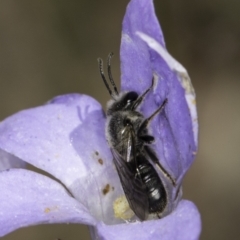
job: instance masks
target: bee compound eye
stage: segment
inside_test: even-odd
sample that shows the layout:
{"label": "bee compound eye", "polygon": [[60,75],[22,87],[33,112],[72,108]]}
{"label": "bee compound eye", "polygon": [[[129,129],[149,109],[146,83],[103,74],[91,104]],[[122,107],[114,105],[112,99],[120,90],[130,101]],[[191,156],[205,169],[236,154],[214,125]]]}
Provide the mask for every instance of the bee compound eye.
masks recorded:
{"label": "bee compound eye", "polygon": [[124,126],[126,126],[132,124],[130,119],[129,118],[125,118],[127,119],[124,119]]}
{"label": "bee compound eye", "polygon": [[138,98],[138,94],[135,92],[127,92],[122,101],[123,107],[123,109],[131,109],[131,108],[134,103]]}
{"label": "bee compound eye", "polygon": [[127,97],[127,102],[131,102],[135,101],[138,97],[138,94],[135,92],[129,92],[128,94],[127,92],[126,99]]}

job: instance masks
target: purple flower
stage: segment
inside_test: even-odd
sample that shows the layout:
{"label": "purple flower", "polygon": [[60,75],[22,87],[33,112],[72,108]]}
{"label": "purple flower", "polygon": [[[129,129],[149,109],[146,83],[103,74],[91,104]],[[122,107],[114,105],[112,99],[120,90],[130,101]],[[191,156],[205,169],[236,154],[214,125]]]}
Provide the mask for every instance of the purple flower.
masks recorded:
{"label": "purple flower", "polygon": [[[141,93],[150,86],[153,74],[157,80],[156,86],[141,106],[141,110],[147,117],[168,97],[168,102],[165,108],[164,113],[154,119],[151,124],[150,128],[156,140],[154,147],[163,166],[177,179],[177,187],[168,186],[169,198],[168,215],[161,219],[141,222],[127,223],[115,216],[120,209],[116,210],[117,202],[123,194],[121,186],[105,136],[105,125],[106,119],[100,104],[90,97],[85,95],[72,94],[56,97],[50,101],[46,105],[22,111],[11,116],[0,123],[0,179],[1,192],[0,197],[0,237],[21,227],[44,223],[79,223],[89,225],[93,239],[198,239],[201,229],[200,215],[194,204],[186,200],[175,199],[176,192],[181,190],[182,179],[194,160],[197,148],[197,118],[195,102],[195,94],[186,70],[175,60],[170,56],[165,48],[163,36],[155,14],[152,0],[132,0],[129,4],[123,22],[123,27],[121,49],[121,87],[123,91],[133,90]],[[48,176],[24,169],[26,162],[48,174]]]}

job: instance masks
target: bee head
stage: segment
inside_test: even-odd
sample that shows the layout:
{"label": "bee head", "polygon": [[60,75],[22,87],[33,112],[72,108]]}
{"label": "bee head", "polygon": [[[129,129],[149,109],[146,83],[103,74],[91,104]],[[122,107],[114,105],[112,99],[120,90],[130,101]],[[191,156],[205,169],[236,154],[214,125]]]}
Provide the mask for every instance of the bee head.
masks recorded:
{"label": "bee head", "polygon": [[138,98],[139,95],[136,92],[132,91],[130,92],[120,93],[119,96],[115,97],[115,99],[109,101],[107,107],[108,111],[108,114],[110,114],[114,112],[121,111],[125,111],[132,110],[132,108],[135,102]]}

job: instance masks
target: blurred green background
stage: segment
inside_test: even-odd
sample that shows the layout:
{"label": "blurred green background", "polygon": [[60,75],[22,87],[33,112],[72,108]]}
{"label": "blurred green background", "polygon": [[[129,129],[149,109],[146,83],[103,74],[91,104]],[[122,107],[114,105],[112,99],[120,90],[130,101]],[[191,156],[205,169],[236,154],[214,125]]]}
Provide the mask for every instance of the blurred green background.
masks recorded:
{"label": "blurred green background", "polygon": [[[240,193],[239,189],[240,177],[240,78],[240,16],[240,0],[204,0],[200,1],[184,0],[180,1],[168,0],[155,0],[156,11],[162,26],[169,52],[187,68],[192,79],[197,95],[198,110],[200,127],[199,150],[196,160],[185,179],[184,186],[184,197],[195,202],[201,212],[203,228],[201,239],[213,240],[237,239],[240,235]],[[119,51],[121,31],[121,24],[128,1],[124,0],[119,1],[57,0],[44,0],[40,1],[28,0],[0,0],[0,116],[1,120],[17,111],[42,104],[54,96],[66,93],[79,92],[93,96],[104,105],[109,98],[99,75],[97,57],[101,57],[105,59],[111,50],[116,54],[113,63],[113,74],[117,80],[120,75]],[[1,239],[8,240],[18,239],[43,240],[54,240],[58,238],[69,240],[90,239],[86,227],[77,225],[45,225],[30,227],[16,231]]]}

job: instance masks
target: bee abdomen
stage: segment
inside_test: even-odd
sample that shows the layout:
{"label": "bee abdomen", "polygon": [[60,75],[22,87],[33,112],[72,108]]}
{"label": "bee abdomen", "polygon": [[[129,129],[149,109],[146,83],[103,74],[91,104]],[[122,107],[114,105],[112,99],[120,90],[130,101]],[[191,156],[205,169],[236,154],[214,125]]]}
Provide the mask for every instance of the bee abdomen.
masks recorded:
{"label": "bee abdomen", "polygon": [[150,163],[146,162],[147,163],[143,163],[138,166],[139,174],[146,188],[146,191],[148,195],[149,207],[149,212],[151,213],[155,213],[162,212],[166,205],[167,201],[167,199],[166,192],[158,175],[156,171],[152,165]]}

